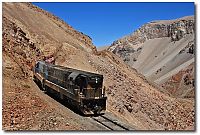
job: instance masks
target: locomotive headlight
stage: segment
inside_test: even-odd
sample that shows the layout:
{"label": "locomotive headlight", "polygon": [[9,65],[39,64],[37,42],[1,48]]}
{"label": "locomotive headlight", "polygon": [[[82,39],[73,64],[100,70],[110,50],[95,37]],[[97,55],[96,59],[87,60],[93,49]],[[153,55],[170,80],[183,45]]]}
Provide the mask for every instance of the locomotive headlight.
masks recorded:
{"label": "locomotive headlight", "polygon": [[96,79],[96,84],[97,82],[97,77]]}

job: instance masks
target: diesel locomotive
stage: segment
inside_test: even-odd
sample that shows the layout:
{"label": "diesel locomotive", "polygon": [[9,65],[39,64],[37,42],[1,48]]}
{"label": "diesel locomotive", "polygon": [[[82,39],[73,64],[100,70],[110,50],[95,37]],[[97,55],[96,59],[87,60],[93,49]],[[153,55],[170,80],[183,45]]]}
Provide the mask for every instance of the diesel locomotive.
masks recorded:
{"label": "diesel locomotive", "polygon": [[57,65],[50,64],[43,61],[38,61],[35,65],[34,69],[33,70],[33,78],[42,88],[44,90],[51,93],[58,95],[60,99],[61,99],[65,101],[71,105],[75,107],[85,115],[90,114],[101,114],[105,113],[106,107],[106,102],[107,98],[105,95],[105,86],[103,89],[103,75],[98,74],[79,70],[66,67]]}

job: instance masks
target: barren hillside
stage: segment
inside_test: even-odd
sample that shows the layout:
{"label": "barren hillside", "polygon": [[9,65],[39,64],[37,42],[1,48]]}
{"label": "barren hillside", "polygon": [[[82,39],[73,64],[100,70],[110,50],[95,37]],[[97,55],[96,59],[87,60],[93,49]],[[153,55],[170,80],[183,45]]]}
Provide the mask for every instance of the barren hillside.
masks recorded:
{"label": "barren hillside", "polygon": [[[152,81],[167,89],[169,89],[165,85],[168,80],[173,76],[192,65],[194,68],[195,46],[195,24],[193,16],[188,16],[174,20],[169,20],[155,21],[145,24],[140,28],[130,35],[124,37],[116,41],[115,40],[108,50],[116,54],[124,60],[128,64],[139,72],[143,74],[147,79]],[[191,76],[188,81],[190,83],[170,83],[171,88],[173,88],[174,94],[171,89],[170,93],[174,96],[180,96],[174,93],[181,90],[185,91],[193,89],[194,91],[194,72],[191,72],[189,76]],[[177,88],[172,86],[174,85],[179,85]]]}
{"label": "barren hillside", "polygon": [[74,115],[55,101],[50,98],[45,94],[41,92],[32,80],[31,68],[35,61],[45,56],[52,55],[56,58],[56,64],[62,65],[79,69],[100,73],[104,75],[104,84],[106,87],[106,93],[108,97],[107,110],[128,122],[132,126],[139,130],[193,130],[195,123],[195,116],[194,99],[188,99],[174,98],[160,92],[159,88],[152,85],[140,74],[135,70],[126,64],[114,54],[108,51],[97,52],[89,37],[75,30],[67,24],[49,13],[38,8],[28,3],[3,3],[3,79],[3,130],[62,130],[103,130],[83,117]]}

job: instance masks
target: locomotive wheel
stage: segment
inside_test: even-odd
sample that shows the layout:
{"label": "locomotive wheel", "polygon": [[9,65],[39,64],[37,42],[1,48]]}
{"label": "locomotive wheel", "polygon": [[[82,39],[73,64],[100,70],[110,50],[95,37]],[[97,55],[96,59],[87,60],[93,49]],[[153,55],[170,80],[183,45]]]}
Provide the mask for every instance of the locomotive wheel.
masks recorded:
{"label": "locomotive wheel", "polygon": [[35,74],[33,77],[33,80],[35,83],[36,79]]}
{"label": "locomotive wheel", "polygon": [[46,93],[47,93],[48,89],[48,86],[45,85],[43,88],[43,92]]}

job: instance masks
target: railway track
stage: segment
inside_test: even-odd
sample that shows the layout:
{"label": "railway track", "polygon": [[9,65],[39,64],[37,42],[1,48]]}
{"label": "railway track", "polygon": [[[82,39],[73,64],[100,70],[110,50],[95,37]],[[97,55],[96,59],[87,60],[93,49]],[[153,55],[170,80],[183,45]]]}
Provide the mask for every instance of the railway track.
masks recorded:
{"label": "railway track", "polygon": [[109,130],[117,130],[115,131],[120,130],[127,130],[125,131],[129,130],[133,130],[128,127],[119,122],[120,121],[114,120],[112,119],[107,116],[103,115],[100,116],[95,117],[91,117],[92,119],[108,129]]}

